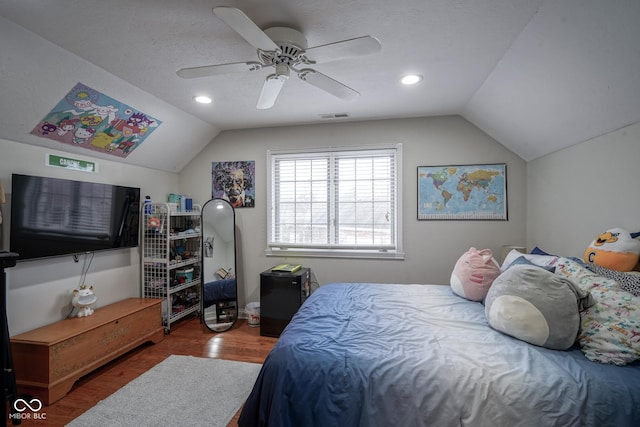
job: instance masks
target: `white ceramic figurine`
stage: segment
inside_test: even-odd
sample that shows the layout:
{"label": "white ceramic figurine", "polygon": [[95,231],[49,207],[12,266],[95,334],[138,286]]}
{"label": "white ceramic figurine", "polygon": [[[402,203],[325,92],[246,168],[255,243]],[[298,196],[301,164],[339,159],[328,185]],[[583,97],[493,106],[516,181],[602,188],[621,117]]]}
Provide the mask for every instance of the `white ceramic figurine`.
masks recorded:
{"label": "white ceramic figurine", "polygon": [[94,311],[90,306],[94,304],[97,300],[97,296],[93,292],[93,287],[91,286],[81,285],[78,289],[74,289],[73,294],[72,305],[80,309],[76,317],[83,317],[92,315]]}

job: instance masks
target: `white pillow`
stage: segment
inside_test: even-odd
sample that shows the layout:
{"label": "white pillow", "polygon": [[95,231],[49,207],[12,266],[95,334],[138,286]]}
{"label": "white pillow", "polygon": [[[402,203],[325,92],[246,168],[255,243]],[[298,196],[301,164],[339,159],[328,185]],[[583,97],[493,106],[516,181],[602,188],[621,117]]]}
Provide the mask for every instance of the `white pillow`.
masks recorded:
{"label": "white pillow", "polygon": [[523,257],[532,263],[543,268],[547,269],[556,265],[558,258],[557,256],[547,255],[525,254],[514,249],[508,253],[503,262],[501,267],[501,271],[505,271],[518,257]]}

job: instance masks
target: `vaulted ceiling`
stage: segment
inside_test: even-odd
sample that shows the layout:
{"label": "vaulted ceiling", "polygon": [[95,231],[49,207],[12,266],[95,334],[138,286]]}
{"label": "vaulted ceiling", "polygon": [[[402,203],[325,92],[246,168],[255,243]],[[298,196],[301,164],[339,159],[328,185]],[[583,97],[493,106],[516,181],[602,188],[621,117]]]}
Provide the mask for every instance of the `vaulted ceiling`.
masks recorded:
{"label": "vaulted ceiling", "polygon": [[[640,3],[636,0],[293,0],[185,1],[161,0],[61,0],[51,1],[0,0],[0,138],[85,154],[81,149],[29,134],[78,81],[162,121],[162,125],[122,162],[170,171],[179,171],[222,130],[331,122],[459,114],[527,161],[640,121]],[[312,65],[314,69],[360,93],[354,100],[340,99],[292,75],[287,81],[272,108],[256,109],[256,103],[266,77],[275,71],[271,68],[190,79],[177,77],[178,68],[259,60],[255,48],[212,10],[217,6],[240,8],[259,29],[283,25],[303,32],[310,48],[367,35],[375,37],[383,47],[379,52]],[[408,73],[420,73],[424,79],[416,86],[402,87],[398,78]],[[197,105],[192,97],[203,94],[213,98],[213,104]],[[107,153],[94,155],[115,160]],[[347,117],[323,118],[336,114]]]}

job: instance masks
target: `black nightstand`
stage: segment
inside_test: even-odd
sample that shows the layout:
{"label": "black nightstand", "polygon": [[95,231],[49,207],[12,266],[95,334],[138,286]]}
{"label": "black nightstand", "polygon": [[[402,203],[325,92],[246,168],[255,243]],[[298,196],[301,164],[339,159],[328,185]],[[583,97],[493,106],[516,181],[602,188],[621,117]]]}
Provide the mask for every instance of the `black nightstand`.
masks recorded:
{"label": "black nightstand", "polygon": [[294,273],[284,272],[276,272],[268,270],[260,274],[260,335],[274,337],[279,337],[282,332],[302,304],[310,294],[309,286],[310,282],[310,268],[302,268]]}

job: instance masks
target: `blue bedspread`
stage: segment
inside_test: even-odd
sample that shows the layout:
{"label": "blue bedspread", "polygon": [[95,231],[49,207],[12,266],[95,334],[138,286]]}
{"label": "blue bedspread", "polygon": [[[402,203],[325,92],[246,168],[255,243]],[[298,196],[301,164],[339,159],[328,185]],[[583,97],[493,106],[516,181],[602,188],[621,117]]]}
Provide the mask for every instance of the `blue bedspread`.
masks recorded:
{"label": "blue bedspread", "polygon": [[236,278],[230,278],[228,279],[221,279],[205,283],[203,292],[204,308],[208,307],[218,302],[223,302],[232,300],[236,300]]}
{"label": "blue bedspread", "polygon": [[497,332],[487,325],[482,303],[468,301],[454,294],[448,286],[369,284],[333,284],[320,287],[303,305],[285,330],[267,358],[239,419],[240,427],[273,426],[281,427],[340,426],[510,426],[640,426],[640,368],[638,364],[624,367],[598,364],[587,360],[577,348],[566,351],[557,351],[534,346]]}

